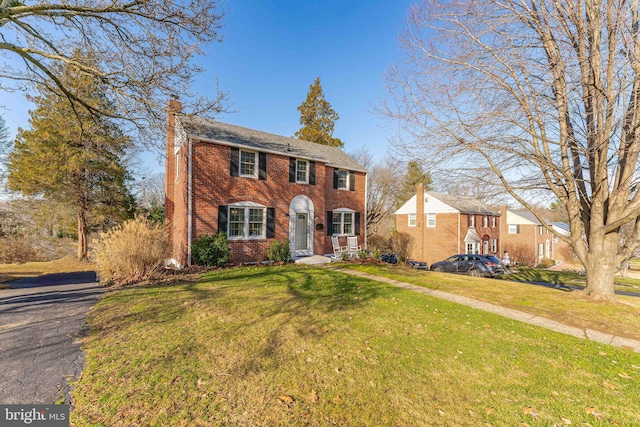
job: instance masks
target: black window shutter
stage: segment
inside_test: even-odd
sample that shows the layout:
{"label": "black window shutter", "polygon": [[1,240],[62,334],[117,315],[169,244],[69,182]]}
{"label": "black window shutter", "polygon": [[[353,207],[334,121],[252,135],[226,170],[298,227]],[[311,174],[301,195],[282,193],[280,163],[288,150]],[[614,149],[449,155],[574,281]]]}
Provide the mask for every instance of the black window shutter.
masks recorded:
{"label": "black window shutter", "polygon": [[275,237],[275,208],[267,208],[267,225],[266,236],[267,238],[271,238]]}
{"label": "black window shutter", "polygon": [[265,153],[258,153],[258,163],[259,175],[258,173],[259,180],[266,180],[267,176],[267,154]]}
{"label": "black window shutter", "polygon": [[333,212],[331,211],[327,211],[327,215],[326,230],[328,236],[332,235],[332,226]]}
{"label": "black window shutter", "polygon": [[231,148],[230,172],[231,176],[239,176],[239,149],[237,148]]}
{"label": "black window shutter", "polygon": [[292,157],[290,157],[289,160],[289,182],[295,182],[296,161],[296,159]]}
{"label": "black window shutter", "polygon": [[226,233],[228,232],[227,227],[227,218],[228,206],[224,205],[220,205],[222,206],[218,206],[218,232],[222,232]]}
{"label": "black window shutter", "polygon": [[336,189],[338,188],[338,171],[339,170],[335,169],[333,171],[333,188]]}
{"label": "black window shutter", "polygon": [[311,185],[315,185],[316,163],[317,162],[311,161],[309,163],[309,184]]}
{"label": "black window shutter", "polygon": [[355,191],[355,176],[354,172],[349,172],[349,179],[350,191]]}
{"label": "black window shutter", "polygon": [[360,235],[360,212],[355,212],[354,227],[355,225],[355,233],[356,235]]}

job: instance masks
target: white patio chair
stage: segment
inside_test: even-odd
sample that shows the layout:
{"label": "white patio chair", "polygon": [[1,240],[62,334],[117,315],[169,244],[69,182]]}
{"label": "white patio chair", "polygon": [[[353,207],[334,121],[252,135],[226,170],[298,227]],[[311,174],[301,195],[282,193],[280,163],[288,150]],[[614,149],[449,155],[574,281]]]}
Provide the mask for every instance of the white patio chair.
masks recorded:
{"label": "white patio chair", "polygon": [[342,258],[342,254],[349,251],[347,246],[340,246],[338,236],[333,236],[331,237],[333,249],[333,254],[332,258],[339,260],[343,259]]}
{"label": "white patio chair", "polygon": [[348,236],[347,239],[348,250],[349,254],[353,257],[358,255],[358,252],[362,249],[360,245],[358,245],[357,236]]}

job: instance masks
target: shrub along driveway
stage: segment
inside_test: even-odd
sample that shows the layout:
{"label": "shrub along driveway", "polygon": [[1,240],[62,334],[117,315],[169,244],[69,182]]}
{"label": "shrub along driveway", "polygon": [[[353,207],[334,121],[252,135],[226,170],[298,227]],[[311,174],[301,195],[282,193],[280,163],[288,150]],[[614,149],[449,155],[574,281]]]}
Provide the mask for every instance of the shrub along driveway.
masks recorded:
{"label": "shrub along driveway", "polygon": [[85,360],[77,339],[86,331],[86,313],[100,298],[103,290],[96,282],[95,272],[68,273],[52,274],[10,282],[12,289],[0,290],[0,358],[2,365],[2,375],[0,379],[0,403],[9,404],[19,403],[46,404],[64,401],[68,404],[68,379],[79,376]]}

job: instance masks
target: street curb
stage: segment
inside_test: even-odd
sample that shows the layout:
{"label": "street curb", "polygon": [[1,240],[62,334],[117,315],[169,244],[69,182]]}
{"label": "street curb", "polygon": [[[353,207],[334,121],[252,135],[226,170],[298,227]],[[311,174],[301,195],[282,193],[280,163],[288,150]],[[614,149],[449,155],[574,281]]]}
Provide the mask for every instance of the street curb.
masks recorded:
{"label": "street curb", "polygon": [[343,273],[393,285],[405,289],[429,295],[438,298],[508,318],[579,338],[586,339],[604,344],[627,349],[640,353],[640,341],[633,339],[621,337],[589,329],[582,329],[560,323],[550,319],[466,297],[442,291],[425,288],[417,285],[353,270],[339,269]]}

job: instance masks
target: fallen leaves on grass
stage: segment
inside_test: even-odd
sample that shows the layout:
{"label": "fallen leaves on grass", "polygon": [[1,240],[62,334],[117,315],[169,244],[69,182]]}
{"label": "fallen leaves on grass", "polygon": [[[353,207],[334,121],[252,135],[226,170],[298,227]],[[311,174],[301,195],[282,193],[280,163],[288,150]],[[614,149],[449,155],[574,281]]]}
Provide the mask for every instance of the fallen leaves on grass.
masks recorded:
{"label": "fallen leaves on grass", "polygon": [[319,399],[319,397],[316,391],[314,389],[309,395],[309,400],[312,402],[317,402]]}
{"label": "fallen leaves on grass", "polygon": [[615,390],[618,388],[615,385],[606,381],[603,381],[602,385],[606,388],[611,390]]}
{"label": "fallen leaves on grass", "polygon": [[291,407],[295,402],[293,396],[285,395],[280,395],[279,397],[278,395],[278,400],[283,403],[289,407]]}
{"label": "fallen leaves on grass", "polygon": [[619,373],[618,375],[623,378],[628,379],[634,379],[625,372],[621,372],[623,373]]}
{"label": "fallen leaves on grass", "polygon": [[589,415],[591,415],[598,419],[602,418],[601,417],[601,414],[596,407],[587,407],[585,410],[585,412]]}
{"label": "fallen leaves on grass", "polygon": [[538,419],[539,414],[538,413],[533,407],[526,407],[522,409],[524,414],[532,416],[534,419]]}
{"label": "fallen leaves on grass", "polygon": [[572,421],[569,419],[565,418],[561,418],[564,424],[567,425],[572,425]]}

